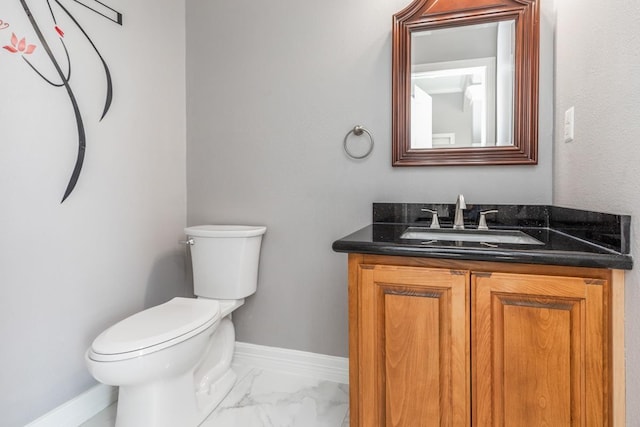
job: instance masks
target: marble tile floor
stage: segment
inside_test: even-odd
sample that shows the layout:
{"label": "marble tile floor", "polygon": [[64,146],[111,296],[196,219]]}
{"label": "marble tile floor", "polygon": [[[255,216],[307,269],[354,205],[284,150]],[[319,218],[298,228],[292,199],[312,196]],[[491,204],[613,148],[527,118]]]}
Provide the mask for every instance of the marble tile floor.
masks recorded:
{"label": "marble tile floor", "polygon": [[[201,427],[349,427],[348,408],[348,385],[251,367],[237,367],[238,379],[234,387],[215,411],[199,426]],[[116,404],[115,403],[78,427],[114,427],[115,423]]]}

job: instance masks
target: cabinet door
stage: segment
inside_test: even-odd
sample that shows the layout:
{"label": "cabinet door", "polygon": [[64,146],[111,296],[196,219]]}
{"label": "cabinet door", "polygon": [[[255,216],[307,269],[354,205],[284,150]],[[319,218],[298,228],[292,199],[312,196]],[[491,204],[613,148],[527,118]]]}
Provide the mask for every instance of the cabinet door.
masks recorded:
{"label": "cabinet door", "polygon": [[358,342],[358,418],[360,427],[374,427],[469,426],[469,387],[469,306],[468,301],[469,273],[449,270],[390,266],[360,266],[358,306],[360,328]]}
{"label": "cabinet door", "polygon": [[606,282],[602,280],[518,274],[472,274],[472,415],[474,426],[608,426],[605,407],[606,350],[607,334],[604,324],[603,305]]}

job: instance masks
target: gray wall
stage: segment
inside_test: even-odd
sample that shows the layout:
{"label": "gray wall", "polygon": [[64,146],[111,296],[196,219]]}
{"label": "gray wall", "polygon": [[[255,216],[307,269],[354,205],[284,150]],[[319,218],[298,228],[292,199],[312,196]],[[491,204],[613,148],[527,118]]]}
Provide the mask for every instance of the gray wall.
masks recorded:
{"label": "gray wall", "polygon": [[[622,0],[614,4],[593,0],[561,0],[557,4],[556,69],[556,118],[554,184],[554,203],[558,205],[632,215],[632,252],[638,264],[640,221],[640,177],[638,172],[640,163],[640,122],[638,118],[638,107],[640,103],[640,82],[637,78],[640,73],[640,32],[637,25],[640,18],[640,3],[636,0]],[[640,418],[640,312],[640,277],[637,267],[626,274],[626,333],[627,425],[638,425]],[[564,111],[575,105],[575,142],[563,143],[563,129]]]}
{"label": "gray wall", "polygon": [[[143,0],[134,2],[116,1],[109,4],[125,13],[122,28],[77,5],[65,2],[90,35],[112,70],[114,97],[110,113],[99,123],[104,102],[105,84],[100,62],[80,32],[54,7],[72,59],[71,83],[83,114],[87,132],[87,150],[83,171],[74,193],[61,206],[60,201],[76,157],[77,141],[74,115],[64,88],[51,87],[37,76],[20,57],[0,48],[0,283],[2,294],[0,301],[0,426],[9,427],[22,426],[96,384],[85,367],[84,353],[97,334],[121,318],[185,292],[184,249],[177,244],[186,221],[185,158],[186,154],[184,1]],[[38,46],[29,58],[51,78],[55,75],[18,1],[1,3],[0,19],[10,23],[10,31],[0,31],[0,46],[8,43],[12,31]],[[46,2],[29,2],[46,35],[53,31]],[[54,35],[51,49],[60,54],[60,44]]]}
{"label": "gray wall", "polygon": [[[257,3],[246,0],[224,1],[188,0],[187,5],[187,143],[188,223],[241,223],[268,225],[262,251],[259,290],[234,316],[239,341],[343,356],[347,355],[347,324],[346,255],[331,252],[332,241],[370,223],[372,201],[453,202],[459,192],[465,194],[468,203],[551,203],[552,171],[552,76],[553,22],[551,2],[546,2],[543,24],[539,165],[526,167],[465,167],[391,168],[391,16],[410,1],[329,0],[321,2],[282,0]],[[377,140],[373,155],[365,161],[351,161],[341,149],[344,135],[357,123],[368,128]]]}

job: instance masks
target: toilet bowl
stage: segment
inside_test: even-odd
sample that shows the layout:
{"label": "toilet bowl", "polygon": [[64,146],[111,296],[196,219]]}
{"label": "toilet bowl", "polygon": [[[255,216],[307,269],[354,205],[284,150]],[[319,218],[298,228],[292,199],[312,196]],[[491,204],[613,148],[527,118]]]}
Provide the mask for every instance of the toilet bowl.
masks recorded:
{"label": "toilet bowl", "polygon": [[[255,292],[257,283],[257,269],[261,239],[266,227],[232,226],[197,226],[184,229],[191,247],[194,276],[194,290],[197,298],[176,298],[126,318],[106,330],[95,339],[85,355],[86,364],[91,374],[100,382],[119,387],[116,427],[196,427],[206,418],[227,394],[235,382],[236,376],[231,368],[235,339],[235,333],[230,314],[244,303],[244,298]],[[228,299],[213,298],[221,294]]]}

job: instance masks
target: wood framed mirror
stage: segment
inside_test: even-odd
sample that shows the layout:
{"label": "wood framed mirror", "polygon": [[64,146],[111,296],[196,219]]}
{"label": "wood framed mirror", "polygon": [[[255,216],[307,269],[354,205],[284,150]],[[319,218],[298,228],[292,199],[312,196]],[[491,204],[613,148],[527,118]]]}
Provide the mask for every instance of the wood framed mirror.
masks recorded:
{"label": "wood framed mirror", "polygon": [[420,166],[537,164],[538,126],[539,10],[539,0],[416,0],[393,17],[392,105],[392,166]]}

